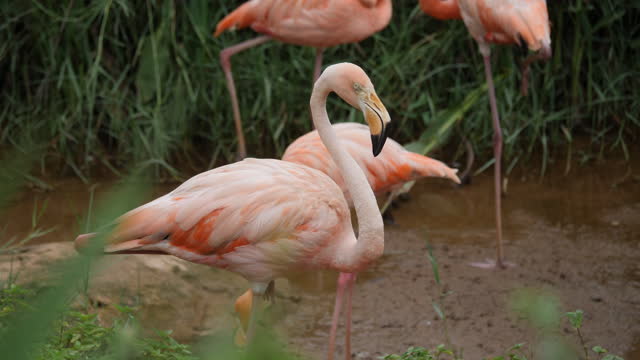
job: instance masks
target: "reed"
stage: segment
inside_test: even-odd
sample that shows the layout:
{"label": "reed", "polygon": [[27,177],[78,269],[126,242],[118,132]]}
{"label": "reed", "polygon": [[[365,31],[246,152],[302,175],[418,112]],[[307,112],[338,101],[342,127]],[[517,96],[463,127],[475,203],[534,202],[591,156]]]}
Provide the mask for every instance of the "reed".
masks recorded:
{"label": "reed", "polygon": [[[235,138],[228,95],[218,60],[220,49],[256,35],[249,30],[212,37],[214,24],[241,2],[216,0],[166,1],[98,0],[92,2],[37,0],[0,7],[0,72],[3,85],[0,89],[0,145],[4,150],[17,147],[13,140],[19,136],[46,147],[38,172],[48,174],[72,173],[86,181],[101,168],[117,174],[132,161],[153,170],[157,177],[172,178],[234,160]],[[612,152],[630,157],[630,144],[638,139],[640,100],[639,87],[640,5],[621,0],[550,2],[554,56],[550,62],[533,65],[529,97],[518,95],[520,49],[497,46],[493,56],[495,75],[502,78],[497,89],[505,136],[505,165],[509,170],[533,154],[543,153],[545,166],[577,138],[584,138],[598,157]],[[449,160],[463,155],[462,137],[468,139],[483,162],[491,161],[491,126],[487,94],[481,94],[471,107],[466,101],[468,94],[484,85],[482,61],[462,22],[441,22],[421,14],[414,1],[396,1],[392,23],[382,32],[358,45],[346,45],[327,50],[325,62],[351,61],[362,65],[371,75],[396,124],[391,136],[404,143],[418,140],[426,130],[436,134],[437,147],[449,149],[443,158]],[[251,156],[279,156],[292,140],[311,129],[308,110],[313,58],[313,49],[271,42],[232,58]],[[356,112],[339,103],[332,118],[348,121],[358,120]],[[456,120],[442,121],[442,114],[458,112]],[[444,123],[446,132],[432,130]]]}

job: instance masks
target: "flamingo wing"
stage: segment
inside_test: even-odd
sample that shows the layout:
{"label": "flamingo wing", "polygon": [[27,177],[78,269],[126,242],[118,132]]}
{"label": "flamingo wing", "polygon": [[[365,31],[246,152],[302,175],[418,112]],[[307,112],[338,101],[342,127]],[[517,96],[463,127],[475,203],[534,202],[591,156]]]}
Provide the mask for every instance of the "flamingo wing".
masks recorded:
{"label": "flamingo wing", "polygon": [[[118,219],[118,224],[109,241],[105,251],[120,253],[155,252],[166,252],[188,260],[224,267],[232,267],[238,262],[250,267],[269,262],[269,257],[285,257],[284,261],[270,261],[282,267],[304,258],[303,253],[315,251],[330,232],[340,228],[345,221],[350,221],[349,210],[340,190],[330,178],[318,171],[307,167],[277,160],[248,159],[202,173],[190,179],[170,193],[125,214]],[[249,278],[258,271],[254,268],[235,270]],[[245,258],[233,258],[234,253],[241,248],[245,250]],[[265,275],[265,280],[270,280],[270,275]]]}
{"label": "flamingo wing", "polygon": [[391,15],[391,5],[389,1],[384,0],[377,3],[363,0],[251,0],[238,8],[217,24],[215,36],[228,29],[234,28],[238,29],[250,26],[256,31],[285,42],[294,44],[321,47],[326,47],[340,44],[360,41],[385,27],[389,22]]}
{"label": "flamingo wing", "polygon": [[487,33],[486,37],[492,42],[505,43],[514,42],[519,44],[522,40],[528,45],[530,49],[536,51],[550,44],[550,32],[547,7],[545,0],[506,0],[477,0],[478,13]]}

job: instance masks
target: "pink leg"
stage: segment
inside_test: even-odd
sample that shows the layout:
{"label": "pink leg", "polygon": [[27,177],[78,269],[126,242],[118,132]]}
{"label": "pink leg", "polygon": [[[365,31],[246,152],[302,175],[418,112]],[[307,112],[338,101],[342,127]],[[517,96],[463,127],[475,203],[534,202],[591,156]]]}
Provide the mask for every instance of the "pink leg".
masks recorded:
{"label": "pink leg", "polygon": [[353,290],[356,280],[357,274],[353,273],[351,279],[347,286],[346,310],[345,331],[345,356],[346,360],[351,360],[351,336],[350,338],[352,321],[351,319],[352,303],[352,296]]}
{"label": "pink leg", "polygon": [[323,55],[324,48],[316,48],[316,55],[314,67],[314,74],[313,81],[314,85],[315,83],[321,74]]}
{"label": "pink leg", "polygon": [[502,236],[501,200],[501,172],[502,140],[502,134],[496,101],[495,90],[492,75],[490,55],[484,56],[485,71],[489,93],[490,106],[493,120],[494,138],[494,155],[495,159],[494,172],[495,209],[496,215],[497,244],[496,267],[505,268],[503,261]]}
{"label": "pink leg", "polygon": [[530,69],[530,65],[535,61],[541,60],[545,60],[550,58],[552,53],[551,48],[547,46],[542,48],[538,54],[532,55],[525,59],[522,65],[521,93],[524,97],[528,95],[528,81]]}
{"label": "pink leg", "polygon": [[352,274],[346,273],[340,273],[338,279],[336,299],[332,320],[332,324],[330,332],[329,346],[328,357],[327,355],[328,360],[333,360],[335,349],[335,340],[338,322],[341,309],[343,301],[343,297],[345,289],[351,281]]}
{"label": "pink leg", "polygon": [[223,49],[220,54],[220,59],[223,70],[225,74],[228,89],[231,97],[234,119],[238,141],[238,150],[236,155],[240,160],[247,156],[245,140],[242,127],[240,112],[235,86],[232,74],[230,58],[235,54],[268,41],[272,38],[268,36],[261,36],[256,38],[242,42],[233,46]]}
{"label": "pink leg", "polygon": [[250,345],[254,343],[254,341],[257,325],[262,311],[261,307],[262,307],[263,294],[253,294],[252,301],[250,317],[246,338],[247,338],[247,343]]}

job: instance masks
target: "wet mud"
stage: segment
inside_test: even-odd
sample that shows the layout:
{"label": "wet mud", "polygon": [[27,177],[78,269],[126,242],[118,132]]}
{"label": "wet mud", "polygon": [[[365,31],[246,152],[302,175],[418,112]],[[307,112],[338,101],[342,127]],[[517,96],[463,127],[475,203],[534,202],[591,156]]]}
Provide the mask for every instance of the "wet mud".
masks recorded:
{"label": "wet mud", "polygon": [[[583,333],[588,346],[600,345],[628,360],[640,359],[640,173],[633,164],[612,162],[573,167],[569,175],[552,172],[540,180],[539,175],[516,171],[508,176],[507,193],[503,200],[505,251],[508,261],[516,265],[506,270],[487,270],[470,267],[470,263],[493,258],[495,236],[492,185],[490,172],[474,178],[471,186],[457,187],[440,180],[419,181],[411,192],[411,197],[393,210],[396,224],[386,227],[384,256],[370,269],[360,275],[354,292],[352,349],[354,359],[375,359],[387,353],[401,353],[411,346],[432,347],[445,342],[445,327],[431,304],[438,301],[448,318],[447,329],[450,340],[470,360],[500,355],[509,346],[523,342],[534,344],[538,339],[530,325],[511,309],[514,290],[532,288],[557,297],[561,311],[585,310]],[[91,280],[89,297],[105,323],[117,315],[111,304],[123,303],[134,307],[145,326],[173,330],[175,336],[184,341],[195,342],[203,337],[232,331],[237,325],[232,313],[234,298],[243,292],[248,284],[242,278],[224,271],[192,264],[167,256],[131,255],[108,258],[111,266]],[[80,185],[46,194],[21,194],[7,212],[12,219],[4,236],[26,234],[29,230],[33,199],[51,197],[39,227],[59,226],[53,232],[37,240],[44,245],[32,245],[13,255],[0,255],[0,274],[19,270],[22,282],[37,280],[52,260],[75,256],[69,242],[77,233],[78,218],[86,213],[89,189]],[[276,301],[268,310],[272,324],[295,352],[310,358],[325,358],[337,273],[324,272],[277,282]],[[440,276],[448,295],[442,300],[428,259],[426,241],[430,243],[439,264]],[[575,347],[578,343],[566,321],[561,321],[559,332]],[[158,196],[172,187],[160,187],[153,192]],[[59,193],[65,191],[77,193],[74,198]],[[341,326],[338,350],[343,351]]]}

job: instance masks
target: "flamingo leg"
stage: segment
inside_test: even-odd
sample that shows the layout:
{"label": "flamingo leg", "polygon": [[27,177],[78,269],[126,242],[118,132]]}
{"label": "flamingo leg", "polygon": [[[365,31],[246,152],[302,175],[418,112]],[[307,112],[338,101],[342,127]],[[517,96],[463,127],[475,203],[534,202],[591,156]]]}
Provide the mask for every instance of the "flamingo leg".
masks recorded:
{"label": "flamingo leg", "polygon": [[502,234],[501,199],[501,162],[503,141],[499,115],[496,103],[495,87],[493,82],[490,55],[483,55],[484,61],[486,78],[488,86],[490,105],[492,115],[494,134],[494,155],[495,159],[494,172],[495,209],[496,221],[496,263],[496,267],[502,268],[506,267],[503,261]]}
{"label": "flamingo leg", "polygon": [[352,296],[353,290],[356,280],[357,274],[352,274],[349,283],[347,284],[346,303],[346,309],[345,332],[345,356],[346,360],[351,360],[351,329],[352,321],[351,317],[352,309]]}
{"label": "flamingo leg", "polygon": [[246,148],[246,144],[243,131],[240,112],[235,85],[233,78],[230,59],[233,55],[255,46],[265,43],[272,38],[268,36],[260,36],[250,40],[248,40],[222,50],[220,54],[220,59],[223,70],[225,74],[227,85],[231,98],[234,119],[238,141],[238,148],[236,156],[240,160],[247,156]]}
{"label": "flamingo leg", "polygon": [[323,55],[324,48],[316,48],[316,55],[315,59],[314,68],[313,82],[315,85],[315,83],[321,74],[322,67]]}
{"label": "flamingo leg", "polygon": [[522,68],[521,93],[524,97],[528,95],[528,85],[530,69],[530,65],[534,62],[540,60],[545,60],[550,58],[552,54],[551,48],[548,46],[544,46],[539,52],[528,57],[523,61]]}
{"label": "flamingo leg", "polygon": [[262,302],[265,294],[270,293],[274,291],[274,284],[272,280],[271,282],[267,283],[253,283],[251,287],[252,297],[250,318],[247,333],[247,343],[251,346],[254,341],[257,325],[260,319],[262,310]]}
{"label": "flamingo leg", "polygon": [[338,279],[336,299],[332,320],[331,331],[330,329],[329,347],[327,359],[329,360],[333,360],[335,349],[335,341],[339,317],[341,310],[345,289],[351,281],[352,274],[346,273],[340,273]]}
{"label": "flamingo leg", "polygon": [[254,340],[257,324],[259,320],[262,306],[263,296],[261,295],[254,294],[252,301],[251,311],[250,318],[247,333],[247,343],[252,344]]}
{"label": "flamingo leg", "polygon": [[471,142],[465,137],[463,137],[463,141],[466,149],[466,163],[465,168],[461,174],[459,174],[459,179],[460,177],[461,182],[460,186],[467,185],[471,183],[471,174],[473,166],[475,159],[475,154]]}

